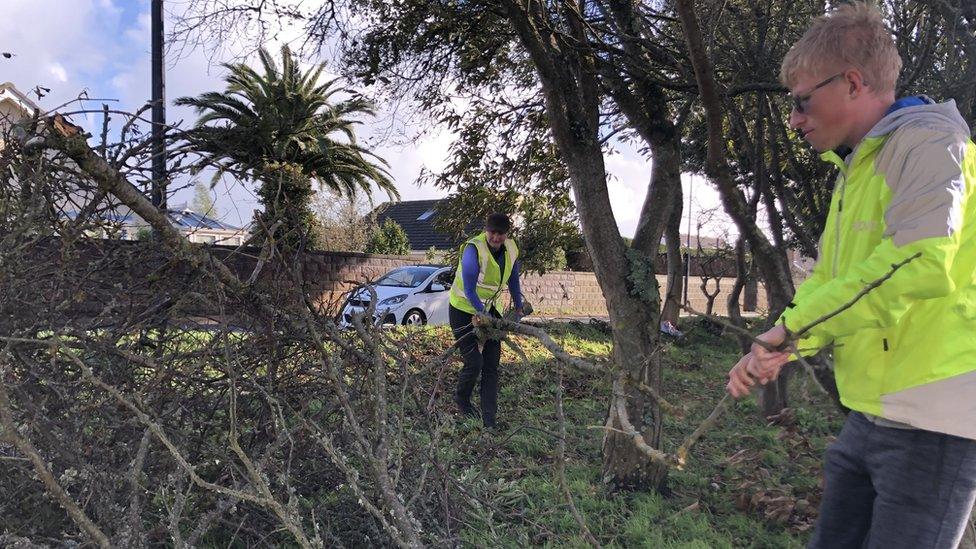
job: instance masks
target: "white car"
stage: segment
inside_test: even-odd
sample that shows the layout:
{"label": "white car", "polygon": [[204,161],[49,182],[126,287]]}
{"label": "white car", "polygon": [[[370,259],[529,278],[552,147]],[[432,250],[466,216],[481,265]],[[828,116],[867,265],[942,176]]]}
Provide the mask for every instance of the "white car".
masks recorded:
{"label": "white car", "polygon": [[[449,290],[453,281],[453,268],[437,265],[414,265],[395,269],[387,273],[370,285],[375,292],[377,300],[373,321],[375,324],[418,325],[448,325]],[[353,314],[362,314],[368,307],[372,297],[368,288],[358,288],[352,292],[343,309],[339,321],[340,327],[352,327]]]}

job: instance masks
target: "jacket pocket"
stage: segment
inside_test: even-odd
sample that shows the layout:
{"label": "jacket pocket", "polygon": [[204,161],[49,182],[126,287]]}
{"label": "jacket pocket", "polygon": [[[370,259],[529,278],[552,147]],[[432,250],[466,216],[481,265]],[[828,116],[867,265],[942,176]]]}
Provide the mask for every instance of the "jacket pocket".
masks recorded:
{"label": "jacket pocket", "polygon": [[835,363],[835,374],[841,398],[847,406],[859,411],[877,414],[880,409],[880,395],[882,394],[891,354],[895,344],[889,330],[881,329],[861,329],[857,333],[836,340],[834,353]]}

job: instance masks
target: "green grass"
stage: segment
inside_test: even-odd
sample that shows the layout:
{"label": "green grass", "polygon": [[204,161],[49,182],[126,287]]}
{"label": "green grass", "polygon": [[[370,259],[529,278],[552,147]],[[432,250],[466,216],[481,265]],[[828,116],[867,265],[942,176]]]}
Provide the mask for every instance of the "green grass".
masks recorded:
{"label": "green grass", "polygon": [[[820,470],[823,451],[830,436],[839,431],[842,417],[813,387],[802,372],[791,383],[791,411],[779,425],[764,421],[753,398],[737,403],[692,449],[685,469],[670,471],[666,494],[642,492],[612,492],[602,480],[601,442],[610,386],[606,380],[566,369],[564,376],[564,406],[567,419],[567,481],[575,502],[593,535],[607,548],[801,548],[808,539],[820,496]],[[554,466],[557,428],[554,395],[558,366],[546,349],[535,339],[512,336],[528,357],[527,363],[503,346],[498,418],[508,426],[502,431],[485,431],[475,419],[454,424],[438,451],[478,502],[469,502],[457,537],[465,547],[588,547],[559,487]],[[666,416],[664,422],[664,450],[671,452],[695,429],[723,395],[727,371],[739,356],[734,340],[713,335],[693,322],[680,326],[688,334],[682,340],[668,344],[663,355],[663,396],[684,411],[680,417]],[[613,348],[610,336],[583,322],[547,325],[546,330],[571,354],[607,363]],[[427,366],[453,342],[447,328],[428,328],[390,331],[391,338],[404,340],[414,357],[412,375],[435,376]],[[324,504],[337,510],[355,500],[350,494],[328,491],[302,503],[306,508]],[[459,362],[448,362],[440,403],[442,410],[452,410],[451,395]],[[209,344],[213,335],[203,334],[172,342],[181,349]],[[416,430],[414,444],[429,445],[426,432]],[[313,412],[324,404],[314,398],[309,407]]]}
{"label": "green grass", "polygon": [[[802,373],[795,374],[791,397],[791,413],[779,424],[766,424],[752,398],[733,406],[714,429],[693,447],[685,470],[672,470],[667,481],[670,494],[610,491],[601,478],[601,431],[609,389],[606,381],[567,370],[564,384],[567,421],[567,479],[577,506],[595,537],[606,547],[688,548],[754,547],[759,548],[803,547],[808,538],[819,500],[819,479],[822,453],[830,434],[838,431],[843,417],[812,389]],[[474,422],[459,427],[457,450],[473,464],[468,474],[479,479],[479,496],[496,504],[468,522],[460,537],[465,545],[488,547],[587,547],[559,489],[553,464],[556,451],[554,393],[557,365],[539,343],[519,336],[516,340],[529,357],[527,365],[508,349],[503,350],[499,417],[509,426],[502,433],[484,432]],[[726,373],[738,356],[734,341],[716,336],[692,325],[686,325],[687,338],[669,346],[664,357],[664,397],[683,408],[684,417],[667,417],[665,423],[665,449],[672,452],[709,412],[723,394]],[[549,331],[569,352],[592,359],[606,359],[611,351],[610,337],[582,323],[550,326]],[[493,456],[482,463],[475,458],[486,455]]]}

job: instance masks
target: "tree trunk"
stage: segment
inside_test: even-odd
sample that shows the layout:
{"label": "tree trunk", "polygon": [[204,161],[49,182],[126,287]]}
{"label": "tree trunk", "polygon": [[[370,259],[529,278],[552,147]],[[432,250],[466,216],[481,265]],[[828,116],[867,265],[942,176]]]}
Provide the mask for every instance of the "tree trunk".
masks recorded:
{"label": "tree trunk", "polygon": [[[735,245],[736,257],[736,279],[727,299],[727,309],[731,322],[735,325],[741,328],[745,328],[745,323],[741,313],[739,300],[740,296],[747,287],[749,275],[749,269],[745,257],[745,243],[741,235],[737,240]],[[751,345],[751,340],[741,335],[736,334],[737,340],[739,343],[740,351],[744,354],[748,352]],[[746,299],[748,303],[748,293],[746,293]]]}
{"label": "tree trunk", "polygon": [[[662,490],[666,477],[668,468],[653,463],[637,448],[629,436],[620,433],[625,423],[630,422],[652,448],[660,448],[663,428],[660,409],[655,403],[645,401],[644,396],[620,387],[619,381],[614,384],[614,393],[611,397],[603,443],[603,480],[620,489]],[[614,321],[615,357],[618,365],[629,364],[628,371],[652,387],[659,388],[661,384],[661,365],[656,350],[659,344],[660,302],[658,283],[652,271],[649,275],[646,288],[637,289],[642,299],[625,296],[619,297],[624,307],[621,311],[619,323]],[[680,157],[675,139],[661,143],[655,142],[652,146],[653,162],[651,184],[641,215],[643,231],[636,235],[633,247],[653,270],[665,221],[680,220],[680,173]],[[652,223],[652,211],[662,203],[653,201],[659,197],[661,201],[670,200],[674,208],[668,217],[659,217]],[[641,365],[626,356],[627,348],[640,348]],[[647,325],[640,326],[638,318],[646,318]],[[626,341],[634,338],[644,339],[641,343]],[[626,410],[626,417],[620,414],[621,409]],[[625,280],[622,289],[630,286]],[[681,295],[679,286],[675,296]]]}
{"label": "tree trunk", "polygon": [[[586,243],[593,260],[595,273],[608,307],[613,334],[614,361],[618,370],[653,387],[660,387],[661,371],[657,352],[660,301],[656,279],[653,275],[653,260],[647,257],[635,258],[628,252],[619,236],[611,211],[605,180],[602,152],[587,154],[566,154]],[[609,407],[603,446],[603,478],[617,489],[651,490],[662,488],[668,469],[652,462],[635,445],[630,433],[634,431],[641,433],[649,447],[660,448],[662,425],[659,407],[640,393],[623,384],[619,378],[614,384]],[[641,288],[628,276],[634,261],[643,261],[637,268],[651,272]],[[565,142],[563,146],[569,149],[574,144]]]}
{"label": "tree trunk", "polygon": [[[602,147],[599,137],[599,109],[601,100],[593,53],[578,45],[586,43],[585,34],[578,20],[569,13],[563,21],[552,21],[544,6],[537,3],[524,4],[515,0],[503,0],[506,15],[533,62],[540,80],[553,139],[569,173],[585,241],[593,261],[595,274],[607,304],[613,334],[615,367],[619,373],[654,387],[660,387],[660,364],[657,353],[660,300],[654,269],[654,258],[668,215],[645,204],[643,215],[649,212],[662,221],[639,223],[634,249],[626,249],[617,228],[610,204]],[[617,377],[611,396],[603,447],[605,480],[620,488],[660,489],[666,478],[668,466],[652,462],[634,443],[632,433],[638,432],[650,447],[660,448],[661,426],[660,407]],[[648,202],[670,190],[658,185],[663,173],[677,165],[672,162],[655,162]],[[572,45],[566,43],[565,35],[553,31],[558,27],[576,38]],[[654,241],[653,254],[642,253],[637,245],[648,246]]]}
{"label": "tree trunk", "polygon": [[667,255],[667,285],[665,301],[660,320],[676,323],[680,314],[683,280],[683,265],[680,247],[680,225],[682,210],[682,198],[681,193],[675,193],[674,207],[665,230],[665,239]]}
{"label": "tree trunk", "polygon": [[777,415],[785,409],[788,405],[788,381],[792,372],[795,369],[796,363],[789,363],[782,368],[779,376],[775,382],[766,383],[757,394],[758,403],[762,417],[767,418]]}
{"label": "tree trunk", "polygon": [[[750,217],[745,199],[733,180],[726,157],[727,152],[727,140],[724,134],[725,115],[711,62],[706,50],[698,17],[693,0],[677,0],[676,5],[698,86],[699,96],[705,111],[708,133],[706,172],[717,185],[725,209],[747,241],[754,258],[766,281],[769,298],[770,319],[777,319],[792,297],[793,291],[791,275],[779,251],[772,245],[759,228],[754,215]],[[786,375],[780,375],[780,381],[764,386],[761,391],[760,402],[764,415],[772,409],[777,414],[786,404]]]}
{"label": "tree trunk", "polygon": [[[765,161],[766,141],[764,103],[760,102],[760,116],[757,122],[757,150],[756,167],[757,191],[764,202],[769,220],[769,226],[775,246],[772,258],[780,264],[778,269],[768,268],[767,271],[776,275],[777,279],[773,283],[782,286],[772,292],[768,305],[771,313],[766,323],[766,328],[771,328],[775,321],[788,304],[795,290],[793,286],[786,249],[786,244],[783,234],[783,223],[775,207],[774,197],[768,178]],[[788,385],[789,373],[794,368],[783,368],[782,372],[775,382],[766,385],[759,391],[759,405],[764,417],[776,415],[789,405],[788,394]],[[784,279],[777,278],[785,271],[788,276]]]}
{"label": "tree trunk", "polygon": [[[715,299],[721,291],[721,277],[701,277],[701,282],[699,287],[706,300],[706,308],[705,313],[710,317],[713,313]],[[714,291],[710,291],[708,285],[709,281],[715,281],[715,286]]]}
{"label": "tree trunk", "polygon": [[755,218],[748,215],[749,209],[741,192],[733,182],[725,155],[727,147],[723,127],[725,117],[713,70],[705,49],[698,17],[694,7],[694,0],[678,0],[676,4],[694,70],[700,98],[706,114],[708,137],[706,171],[718,188],[724,208],[747,241],[754,258],[763,274],[769,291],[771,315],[778,316],[792,297],[793,292],[790,274],[778,252],[758,227]]}
{"label": "tree trunk", "polygon": [[744,283],[743,294],[743,305],[742,310],[749,312],[756,312],[758,308],[758,278],[756,275],[754,263],[750,262]]}

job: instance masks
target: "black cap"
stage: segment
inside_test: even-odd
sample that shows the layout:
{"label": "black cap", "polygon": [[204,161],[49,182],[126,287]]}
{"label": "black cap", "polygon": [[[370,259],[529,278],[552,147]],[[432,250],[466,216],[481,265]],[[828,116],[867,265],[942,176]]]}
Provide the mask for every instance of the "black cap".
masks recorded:
{"label": "black cap", "polygon": [[486,230],[494,232],[508,233],[511,228],[511,222],[508,216],[504,213],[496,212],[487,216],[485,224]]}

